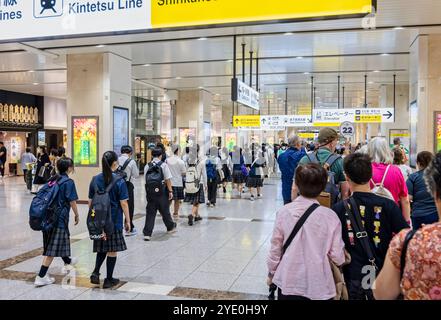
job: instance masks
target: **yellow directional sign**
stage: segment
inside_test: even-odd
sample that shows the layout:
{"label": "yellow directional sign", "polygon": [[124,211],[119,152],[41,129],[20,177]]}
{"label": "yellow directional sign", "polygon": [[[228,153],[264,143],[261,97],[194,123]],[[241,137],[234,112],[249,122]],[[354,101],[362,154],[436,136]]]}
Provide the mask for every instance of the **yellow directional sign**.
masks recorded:
{"label": "yellow directional sign", "polygon": [[374,0],[288,0],[182,0],[153,0],[151,7],[152,27],[157,28],[180,27],[203,25],[254,22],[263,21],[273,21],[310,18],[362,15],[372,13]]}
{"label": "yellow directional sign", "polygon": [[311,133],[299,133],[298,136],[303,139],[314,139],[316,135],[317,134]]}
{"label": "yellow directional sign", "polygon": [[362,115],[358,118],[357,116],[355,122],[358,123],[381,123],[382,121],[382,116],[381,114],[379,115]]}
{"label": "yellow directional sign", "polygon": [[253,127],[260,128],[261,124],[261,119],[259,115],[243,115],[239,116],[234,116],[233,119],[233,126],[236,127]]}

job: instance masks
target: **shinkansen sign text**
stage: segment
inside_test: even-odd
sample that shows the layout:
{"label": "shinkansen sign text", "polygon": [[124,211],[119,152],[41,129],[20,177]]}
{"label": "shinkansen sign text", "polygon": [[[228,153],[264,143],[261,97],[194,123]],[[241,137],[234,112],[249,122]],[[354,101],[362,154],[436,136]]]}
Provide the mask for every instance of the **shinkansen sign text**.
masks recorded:
{"label": "shinkansen sign text", "polygon": [[232,81],[232,101],[240,103],[256,110],[260,110],[260,96],[258,92],[235,77]]}

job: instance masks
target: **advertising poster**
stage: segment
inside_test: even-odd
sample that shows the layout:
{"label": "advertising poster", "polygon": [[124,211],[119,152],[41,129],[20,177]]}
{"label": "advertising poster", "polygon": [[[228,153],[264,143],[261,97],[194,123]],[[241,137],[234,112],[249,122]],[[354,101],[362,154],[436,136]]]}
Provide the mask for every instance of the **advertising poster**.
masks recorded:
{"label": "advertising poster", "polygon": [[391,129],[390,132],[390,146],[391,148],[395,147],[393,142],[395,138],[400,138],[402,147],[403,147],[408,158],[410,154],[410,135],[409,130],[405,129],[400,130],[398,129]]}
{"label": "advertising poster", "polygon": [[46,144],[46,135],[45,131],[38,131],[38,146],[45,146]]}
{"label": "advertising poster", "polygon": [[75,166],[84,167],[95,167],[99,165],[98,158],[98,117],[72,117],[72,121],[73,141],[72,145],[73,147],[72,153]]}
{"label": "advertising poster", "polygon": [[418,109],[418,105],[416,101],[415,101],[411,103],[410,108],[410,155],[409,159],[410,165],[411,167],[416,168],[417,150],[417,135]]}
{"label": "advertising poster", "polygon": [[209,122],[204,122],[204,149],[207,154],[208,152],[211,147],[211,123]]}
{"label": "advertising poster", "polygon": [[234,133],[226,133],[225,136],[225,145],[231,153],[233,150],[235,145],[236,147],[237,145],[237,134],[233,132]]}
{"label": "advertising poster", "polygon": [[10,141],[10,154],[9,163],[18,163],[20,160],[22,152],[22,139],[19,137],[12,137]]}
{"label": "advertising poster", "polygon": [[435,153],[439,153],[437,152],[441,150],[441,112],[435,112],[435,135],[436,133],[435,140]]}
{"label": "advertising poster", "polygon": [[113,112],[113,149],[119,156],[121,152],[121,147],[129,144],[129,110],[124,108],[114,107]]}
{"label": "advertising poster", "polygon": [[195,139],[196,135],[196,128],[180,128],[179,131],[179,143],[181,147],[181,150],[184,151],[184,150],[187,146],[191,146],[194,139]]}

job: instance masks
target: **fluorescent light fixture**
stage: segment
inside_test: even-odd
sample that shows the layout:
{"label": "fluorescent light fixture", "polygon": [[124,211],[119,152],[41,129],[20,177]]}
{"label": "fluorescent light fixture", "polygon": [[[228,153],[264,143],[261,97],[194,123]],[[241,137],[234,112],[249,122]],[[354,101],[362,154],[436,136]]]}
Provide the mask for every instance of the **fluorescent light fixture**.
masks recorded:
{"label": "fluorescent light fixture", "polygon": [[200,86],[201,87],[197,87],[200,89],[204,89],[204,87]]}
{"label": "fluorescent light fixture", "polygon": [[309,75],[311,73],[309,72],[304,72],[305,75]]}
{"label": "fluorescent light fixture", "polygon": [[233,60],[231,59],[229,60],[225,61],[229,63],[233,62]]}
{"label": "fluorescent light fixture", "polygon": [[102,44],[94,46],[97,48],[102,48],[106,46]]}
{"label": "fluorescent light fixture", "polygon": [[393,29],[395,30],[402,30],[406,28],[399,26],[398,26]]}
{"label": "fluorescent light fixture", "polygon": [[208,39],[207,37],[201,37],[197,40],[202,41],[204,41]]}
{"label": "fluorescent light fixture", "polygon": [[35,83],[32,84],[35,85],[35,86],[40,84],[38,83],[35,82]]}
{"label": "fluorescent light fixture", "polygon": [[35,70],[28,70],[29,73],[35,73]]}
{"label": "fluorescent light fixture", "polygon": [[375,82],[372,81],[368,82],[368,84],[375,84],[373,83]]}
{"label": "fluorescent light fixture", "polygon": [[380,55],[382,56],[389,56],[391,54],[387,53],[383,53],[383,54]]}
{"label": "fluorescent light fixture", "polygon": [[375,70],[372,72],[376,73],[380,73],[382,71],[378,70]]}
{"label": "fluorescent light fixture", "polygon": [[151,66],[151,64],[147,63],[146,64],[142,65],[146,67]]}
{"label": "fluorescent light fixture", "polygon": [[291,32],[286,32],[284,35],[289,36],[294,34]]}
{"label": "fluorescent light fixture", "polygon": [[301,56],[298,56],[295,58],[299,59],[303,59],[305,57]]}
{"label": "fluorescent light fixture", "polygon": [[178,77],[180,76],[174,78],[177,80],[183,79],[181,78],[183,77]]}

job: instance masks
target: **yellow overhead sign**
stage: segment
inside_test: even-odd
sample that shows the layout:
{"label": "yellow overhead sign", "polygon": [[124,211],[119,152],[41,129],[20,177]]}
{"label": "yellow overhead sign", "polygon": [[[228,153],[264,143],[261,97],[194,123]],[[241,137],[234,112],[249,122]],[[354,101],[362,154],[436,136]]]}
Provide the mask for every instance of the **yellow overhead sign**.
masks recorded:
{"label": "yellow overhead sign", "polygon": [[316,134],[314,133],[299,133],[298,136],[303,139],[314,139],[316,136]]}
{"label": "yellow overhead sign", "polygon": [[359,119],[356,118],[355,122],[358,123],[382,123],[382,116],[381,114],[379,115],[361,115]]}
{"label": "yellow overhead sign", "polygon": [[256,22],[314,18],[321,17],[347,16],[368,14],[373,12],[373,4],[375,0],[286,0],[152,0],[151,9],[152,28],[157,28],[180,27],[203,25]]}
{"label": "yellow overhead sign", "polygon": [[234,116],[233,119],[233,126],[236,127],[253,127],[260,128],[261,124],[261,119],[259,115],[244,115],[240,116]]}

